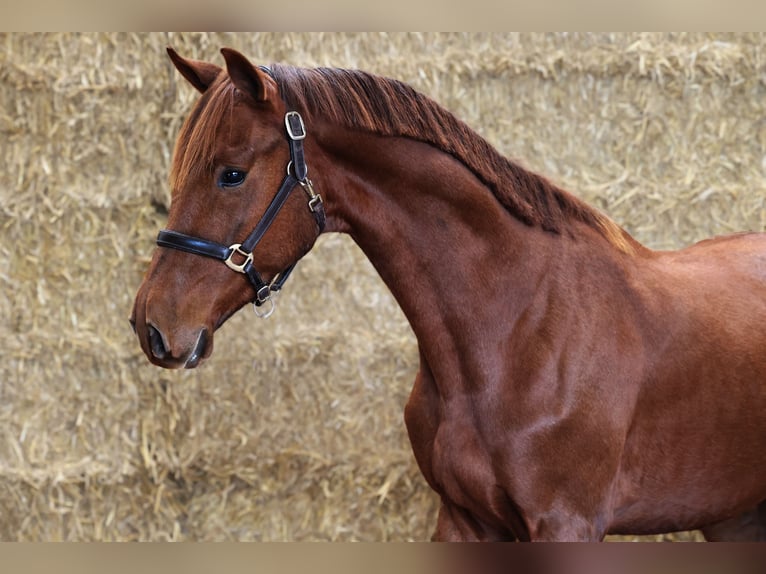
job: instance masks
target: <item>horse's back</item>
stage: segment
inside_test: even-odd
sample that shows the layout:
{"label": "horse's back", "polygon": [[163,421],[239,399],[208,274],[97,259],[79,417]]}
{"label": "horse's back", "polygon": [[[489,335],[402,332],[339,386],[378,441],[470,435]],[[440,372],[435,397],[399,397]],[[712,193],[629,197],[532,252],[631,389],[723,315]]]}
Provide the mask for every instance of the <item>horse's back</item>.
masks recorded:
{"label": "horse's back", "polygon": [[[660,260],[665,260],[669,266],[678,266],[678,271],[685,267],[689,270],[696,270],[700,273],[708,273],[714,277],[723,273],[720,278],[727,283],[735,277],[754,281],[747,286],[754,287],[759,284],[766,291],[766,233],[744,232],[706,239],[681,250],[660,254]],[[725,285],[730,288],[736,288],[736,285]]]}
{"label": "horse's back", "polygon": [[[708,239],[681,250],[655,253],[649,280],[658,297],[665,297],[671,314],[675,310],[706,327],[710,335],[725,334],[735,338],[740,337],[752,343],[761,336],[766,344],[766,233],[741,233]],[[743,331],[745,326],[749,327],[748,332]]]}

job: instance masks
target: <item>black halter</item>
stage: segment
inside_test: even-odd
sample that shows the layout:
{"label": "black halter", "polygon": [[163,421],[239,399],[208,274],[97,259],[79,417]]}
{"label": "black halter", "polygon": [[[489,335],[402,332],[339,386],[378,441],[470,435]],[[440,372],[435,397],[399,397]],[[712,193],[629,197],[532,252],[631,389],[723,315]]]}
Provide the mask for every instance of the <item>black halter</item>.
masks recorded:
{"label": "black halter", "polygon": [[308,195],[308,206],[315,219],[321,234],[325,224],[325,213],[321,196],[314,191],[311,181],[307,176],[308,170],[304,157],[303,140],[306,136],[305,126],[302,118],[298,112],[290,111],[285,116],[285,123],[291,159],[287,167],[287,173],[278,191],[255,228],[241,244],[237,243],[228,246],[212,241],[191,236],[169,230],[160,231],[157,240],[158,245],[220,260],[233,270],[246,275],[255,289],[254,305],[258,307],[271,300],[271,293],[281,289],[294,267],[295,263],[276,275],[269,283],[265,282],[253,265],[253,251],[273,222],[296,185],[300,185]]}

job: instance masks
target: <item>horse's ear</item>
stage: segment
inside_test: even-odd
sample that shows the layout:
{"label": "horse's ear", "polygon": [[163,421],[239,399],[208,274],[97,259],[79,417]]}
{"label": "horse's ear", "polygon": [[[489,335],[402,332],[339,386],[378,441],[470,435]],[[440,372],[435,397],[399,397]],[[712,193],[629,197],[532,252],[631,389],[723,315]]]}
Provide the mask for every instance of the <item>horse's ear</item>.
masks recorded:
{"label": "horse's ear", "polygon": [[278,89],[272,78],[259,68],[252,65],[250,61],[243,55],[235,50],[228,48],[222,48],[221,51],[225,59],[228,73],[234,85],[241,91],[249,95],[257,102],[261,102],[273,99],[276,97]]}
{"label": "horse's ear", "polygon": [[200,92],[204,92],[213,82],[221,71],[222,68],[213,64],[205,62],[183,58],[172,48],[168,46],[167,52],[171,60],[179,72]]}

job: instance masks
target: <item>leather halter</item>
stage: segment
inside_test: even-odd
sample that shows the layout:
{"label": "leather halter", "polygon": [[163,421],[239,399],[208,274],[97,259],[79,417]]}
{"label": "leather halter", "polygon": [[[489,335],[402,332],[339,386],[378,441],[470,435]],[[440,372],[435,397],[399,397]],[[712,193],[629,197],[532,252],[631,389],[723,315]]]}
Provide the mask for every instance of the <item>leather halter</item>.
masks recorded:
{"label": "leather halter", "polygon": [[213,258],[221,261],[232,270],[246,275],[255,289],[254,306],[258,307],[270,301],[272,308],[261,316],[269,316],[273,310],[272,293],[280,291],[297,262],[289,266],[273,278],[271,282],[265,282],[253,264],[253,251],[273,222],[293,190],[299,184],[308,196],[308,206],[315,219],[321,235],[325,225],[325,212],[321,196],[314,191],[311,180],[307,177],[308,169],[304,156],[303,140],[306,136],[305,126],[302,118],[297,111],[289,111],[285,116],[285,124],[290,150],[291,159],[287,166],[287,173],[274,197],[255,228],[243,242],[227,246],[213,241],[192,236],[170,230],[163,230],[158,233],[157,244],[161,247],[171,248],[198,255]]}

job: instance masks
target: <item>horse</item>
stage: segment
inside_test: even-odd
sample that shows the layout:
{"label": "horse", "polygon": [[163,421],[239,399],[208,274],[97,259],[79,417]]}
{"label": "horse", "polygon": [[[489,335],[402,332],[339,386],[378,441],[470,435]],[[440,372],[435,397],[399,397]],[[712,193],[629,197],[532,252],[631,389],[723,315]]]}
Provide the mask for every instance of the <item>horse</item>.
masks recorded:
{"label": "horse", "polygon": [[644,535],[700,528],[708,540],[766,540],[766,234],[743,233],[706,240],[681,250],[657,252],[642,245],[609,217],[545,178],[506,158],[460,119],[407,84],[357,70],[256,65],[234,49],[222,48],[225,66],[186,58],[167,48],[176,70],[201,94],[178,134],[170,172],[171,200],[167,224],[137,293],[130,321],[149,362],[164,368],[193,368],[211,356],[214,331],[248,302],[265,315],[271,311],[272,298],[321,233],[346,233],[357,243],[396,299],[418,340],[419,370],[403,413],[418,469],[441,500],[433,540],[601,541],[608,534]]}

